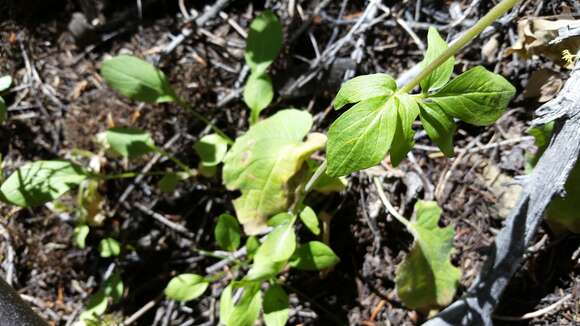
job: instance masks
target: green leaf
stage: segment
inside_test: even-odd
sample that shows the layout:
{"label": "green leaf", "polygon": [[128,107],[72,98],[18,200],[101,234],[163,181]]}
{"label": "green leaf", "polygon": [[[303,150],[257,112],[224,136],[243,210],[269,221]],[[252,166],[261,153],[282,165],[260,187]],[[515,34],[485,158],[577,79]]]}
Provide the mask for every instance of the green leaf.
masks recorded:
{"label": "green leaf", "polygon": [[317,217],[315,212],[313,211],[311,207],[307,206],[300,212],[299,216],[301,220],[304,224],[313,234],[318,235],[320,234],[319,221]]}
{"label": "green leaf", "polygon": [[[259,316],[262,304],[262,300],[259,283],[255,283],[244,286],[243,293],[238,301],[229,312],[229,317],[224,325],[229,326],[254,326],[255,323]],[[233,301],[230,297],[230,302]]]}
{"label": "green leaf", "polygon": [[83,249],[85,248],[86,244],[86,239],[90,231],[90,229],[88,225],[79,225],[74,228],[73,235],[73,242],[78,248]]}
{"label": "green leaf", "polygon": [[258,75],[264,74],[269,66],[277,56],[282,46],[283,36],[282,26],[275,15],[271,11],[266,10],[252,21],[247,39],[245,54],[246,63],[250,66],[253,74]]}
{"label": "green leaf", "polygon": [[423,101],[427,102],[432,101],[436,103],[449,115],[460,119],[468,123],[479,126],[489,125],[495,122],[503,113],[511,99],[515,94],[515,88],[506,79],[501,76],[491,72],[480,66],[477,66],[465,72],[447,84],[437,92]]}
{"label": "green leaf", "polygon": [[264,296],[263,305],[264,321],[267,326],[285,326],[289,318],[289,300],[288,296],[282,287],[278,285],[271,285],[265,293]]}
{"label": "green leaf", "polygon": [[407,153],[414,147],[414,136],[415,132],[413,131],[412,126],[419,113],[419,107],[415,100],[410,95],[402,94],[395,97],[394,96],[397,109],[397,125],[395,134],[391,149],[391,161],[394,167],[395,166],[399,165],[402,160],[406,158]]}
{"label": "green leaf", "polygon": [[235,251],[239,247],[240,243],[240,228],[236,218],[228,214],[222,214],[218,217],[218,221],[216,226],[214,232],[215,237],[218,244],[222,249],[230,251]]}
{"label": "green leaf", "polygon": [[7,118],[7,108],[5,103],[2,97],[0,97],[0,123],[4,122]]}
{"label": "green leaf", "polygon": [[200,166],[207,167],[211,167],[216,166],[223,162],[227,152],[228,146],[228,140],[218,134],[210,134],[203,137],[194,145],[194,149],[200,158],[201,159]]}
{"label": "green leaf", "polygon": [[251,74],[244,87],[243,98],[247,106],[251,109],[252,119],[253,123],[257,122],[260,112],[270,104],[273,98],[274,94],[272,82],[269,76],[264,74],[258,76]]}
{"label": "green leaf", "polygon": [[[340,192],[346,189],[347,184],[348,186],[348,181],[346,177],[332,177],[327,174],[325,170],[313,186],[313,190],[326,195],[335,192]],[[307,163],[312,174],[317,170],[320,165],[319,163],[311,159],[308,159]]]}
{"label": "green leaf", "polygon": [[395,279],[398,295],[406,306],[412,309],[423,311],[427,311],[431,309],[448,305],[452,300],[458,286],[461,274],[460,270],[451,264],[450,257],[455,232],[451,226],[444,228],[438,227],[438,221],[442,210],[437,206],[436,202],[424,201],[418,201],[415,207],[416,217],[408,226],[409,231],[414,235],[415,239],[413,247],[402,263],[398,266]]}
{"label": "green leaf", "polygon": [[79,319],[84,322],[98,320],[100,316],[104,314],[108,306],[108,298],[105,294],[103,289],[102,289],[90,296],[87,306],[84,311],[80,314]]}
{"label": "green leaf", "polygon": [[106,135],[107,141],[111,149],[118,154],[122,156],[132,158],[146,154],[154,151],[155,146],[153,140],[148,132],[135,128],[112,128],[106,131]]}
{"label": "green leaf", "polygon": [[121,249],[120,245],[118,241],[112,238],[106,238],[101,240],[99,244],[99,248],[100,256],[104,258],[112,257],[114,256],[118,256],[120,253]]}
{"label": "green leaf", "polygon": [[289,223],[283,224],[278,226],[267,236],[265,240],[258,249],[254,257],[254,262],[246,277],[247,280],[261,280],[270,278],[274,276],[278,273],[295,251],[296,247],[296,235],[294,229],[294,219]]}
{"label": "green leaf", "polygon": [[122,299],[124,290],[124,285],[120,273],[115,272],[105,281],[102,287],[105,295],[112,298],[114,303],[118,302]]}
{"label": "green leaf", "polygon": [[241,190],[241,196],[233,201],[237,218],[244,227],[245,232],[250,235],[259,233],[265,229],[267,220],[270,216],[287,210],[291,203],[299,179],[305,177],[299,174],[306,159],[314,152],[322,148],[326,139],[325,135],[314,133],[310,135],[304,143],[303,139],[312,126],[312,116],[306,112],[293,109],[281,111],[270,117],[252,126],[246,134],[237,138],[235,143],[226,156],[224,161],[223,174],[224,183],[228,190]]}
{"label": "green leaf", "polygon": [[[453,56],[435,69],[424,79],[420,83],[421,88],[424,93],[441,88],[445,85],[450,78],[453,72],[453,68],[455,64],[455,60]],[[441,37],[438,32],[434,27],[430,27],[428,33],[428,46],[425,57],[421,63],[422,68],[426,67],[448,48],[447,43]]]}
{"label": "green leaf", "polygon": [[251,236],[247,238],[245,246],[247,251],[247,254],[249,258],[253,258],[258,249],[260,245],[260,243],[256,237],[255,236]]}
{"label": "green leaf", "polygon": [[10,88],[11,84],[12,84],[12,80],[11,76],[7,76],[9,75],[0,77],[0,92],[2,92]]}
{"label": "green leaf", "polygon": [[384,158],[391,146],[396,129],[397,107],[397,102],[394,97],[374,97],[360,102],[339,117],[331,126],[328,133],[327,157],[328,163],[327,174],[334,177],[346,175],[360,170],[375,166]]}
{"label": "green leaf", "polygon": [[291,223],[293,221],[293,217],[291,214],[287,213],[279,213],[269,219],[268,218],[267,224],[268,226],[273,227],[279,226],[279,225]]}
{"label": "green leaf", "polygon": [[179,182],[180,181],[185,180],[190,177],[187,173],[179,172],[167,172],[159,181],[157,185],[161,191],[166,193],[171,192],[175,190]]}
{"label": "green leaf", "polygon": [[373,74],[358,76],[347,81],[341,87],[333,102],[334,108],[338,110],[347,104],[355,103],[376,97],[388,97],[394,94],[397,88],[396,82],[390,75],[382,73],[376,73],[378,74]]}
{"label": "green leaf", "polygon": [[429,137],[441,150],[444,154],[450,157],[454,154],[453,141],[453,135],[456,129],[456,125],[452,117],[448,116],[435,102],[428,103],[420,102],[420,111],[419,116],[422,124]]}
{"label": "green leaf", "polygon": [[210,283],[203,277],[199,275],[195,274],[181,274],[172,278],[165,289],[164,294],[170,299],[183,302],[192,300],[197,298],[203,294],[206,290]]}
{"label": "green leaf", "polygon": [[320,270],[332,267],[340,261],[338,257],[334,253],[326,244],[318,241],[312,241],[300,246],[295,252],[289,264],[292,267],[300,270],[313,271]]}
{"label": "green leaf", "polygon": [[77,165],[68,161],[60,160],[54,160],[52,161],[38,161],[27,164],[19,168],[4,182],[0,188],[0,200],[7,203],[23,207],[34,207],[55,200],[73,188],[77,186],[88,177],[87,173]]}
{"label": "green leaf", "polygon": [[230,317],[234,307],[233,296],[233,287],[234,283],[232,281],[222,292],[220,296],[219,313],[220,325],[227,325],[228,321]]}
{"label": "green leaf", "polygon": [[134,56],[124,55],[120,55],[104,62],[101,68],[101,73],[106,82],[117,92],[134,100],[143,101],[149,103],[160,103],[177,101],[177,97],[163,72],[147,62]]}

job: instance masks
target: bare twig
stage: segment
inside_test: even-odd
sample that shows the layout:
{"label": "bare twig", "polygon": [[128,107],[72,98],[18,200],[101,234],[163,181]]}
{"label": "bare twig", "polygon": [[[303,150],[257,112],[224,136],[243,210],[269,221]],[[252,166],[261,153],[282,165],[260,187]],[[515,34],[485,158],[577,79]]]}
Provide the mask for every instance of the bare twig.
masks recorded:
{"label": "bare twig", "polygon": [[498,320],[511,321],[521,321],[531,319],[552,313],[554,310],[558,309],[561,305],[567,301],[572,298],[572,294],[568,294],[556,302],[546,307],[533,312],[527,313],[521,316],[508,316],[494,315],[493,318]]}

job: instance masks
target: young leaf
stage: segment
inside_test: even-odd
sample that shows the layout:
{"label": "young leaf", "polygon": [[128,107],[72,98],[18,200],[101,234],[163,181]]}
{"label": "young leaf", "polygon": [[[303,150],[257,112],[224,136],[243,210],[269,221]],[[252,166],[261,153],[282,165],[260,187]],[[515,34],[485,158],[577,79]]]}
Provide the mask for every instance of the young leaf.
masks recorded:
{"label": "young leaf", "polygon": [[397,125],[395,134],[391,148],[391,161],[394,167],[396,166],[403,160],[414,145],[414,132],[412,128],[412,125],[419,113],[419,109],[418,105],[412,97],[406,94],[402,94],[395,97],[394,96],[397,110]]}
{"label": "young leaf", "polygon": [[7,76],[9,75],[0,77],[0,92],[2,92],[10,88],[11,84],[12,84],[12,80],[11,76]]}
{"label": "young leaf", "polygon": [[107,278],[102,287],[105,295],[112,298],[114,303],[120,301],[123,295],[124,289],[124,285],[120,273],[116,272]]}
{"label": "young leaf", "polygon": [[246,280],[262,280],[270,278],[274,276],[278,273],[295,251],[296,247],[296,237],[294,229],[294,220],[292,223],[288,223],[277,226],[266,238],[266,239],[258,249],[254,257],[254,262],[251,269],[247,272]]}
{"label": "young leaf", "polygon": [[450,253],[452,249],[453,239],[455,232],[451,226],[444,228],[437,227],[441,211],[435,202],[419,201],[415,204],[416,218],[408,225],[408,229],[415,236],[415,242],[410,252],[398,267],[395,280],[398,294],[405,305],[412,309],[424,311],[449,304],[453,298],[461,275],[461,271],[450,263]]}
{"label": "young leaf", "polygon": [[300,246],[295,252],[289,263],[291,267],[301,270],[312,271],[320,270],[332,267],[340,261],[338,257],[334,253],[326,244],[318,241],[312,241]]}
{"label": "young leaf", "polygon": [[106,238],[101,240],[99,244],[99,248],[100,256],[104,258],[112,257],[114,256],[118,256],[120,253],[121,249],[120,245],[118,241],[112,238]]}
{"label": "young leaf", "polygon": [[313,234],[318,235],[320,234],[319,221],[317,217],[315,212],[313,211],[311,207],[307,206],[300,212],[299,216],[301,220],[304,224]]}
{"label": "young leaf", "polygon": [[495,122],[503,113],[509,102],[515,93],[515,88],[506,79],[501,76],[491,72],[480,66],[477,66],[465,72],[447,84],[437,92],[423,101],[426,102],[432,101],[436,103],[449,115],[460,119],[471,124],[481,126],[489,125]]}
{"label": "young leaf", "polygon": [[347,104],[355,103],[376,97],[389,97],[396,91],[397,87],[395,80],[390,75],[381,73],[373,74],[358,76],[347,81],[341,87],[333,102],[334,108],[338,110]]}
{"label": "young leaf", "polygon": [[90,296],[89,301],[85,310],[79,315],[79,320],[86,323],[92,321],[98,321],[99,317],[104,314],[108,306],[108,298],[105,294],[103,288]]}
{"label": "young leaf", "polygon": [[227,325],[229,319],[232,311],[234,307],[233,296],[233,287],[234,283],[232,281],[222,292],[220,296],[219,311],[220,325]]}
{"label": "young leaf", "polygon": [[241,190],[241,196],[233,201],[237,217],[244,228],[245,232],[250,235],[257,234],[265,228],[268,217],[287,210],[293,197],[295,185],[289,183],[301,169],[306,158],[324,146],[326,138],[321,134],[310,134],[305,143],[303,139],[312,126],[312,116],[306,112],[293,109],[287,109],[279,112],[267,119],[263,120],[252,126],[246,134],[237,138],[235,143],[224,159],[223,176],[224,183],[228,190]]}
{"label": "young leaf", "polygon": [[7,110],[6,105],[2,97],[0,97],[0,123],[4,122],[6,120],[7,116]]}
{"label": "young leaf", "polygon": [[259,283],[255,283],[247,285],[243,288],[243,292],[238,302],[231,309],[229,316],[225,325],[228,326],[253,326],[258,318],[262,304],[262,300]]}
{"label": "young leaf", "polygon": [[194,145],[194,149],[199,156],[201,160],[200,165],[206,167],[210,167],[219,165],[224,159],[227,152],[228,146],[228,140],[227,140],[218,134],[211,134],[204,136]]}
{"label": "young leaf", "polygon": [[0,188],[0,200],[7,203],[23,207],[34,207],[55,200],[68,191],[79,184],[88,177],[87,173],[79,166],[68,161],[60,160],[52,161],[38,161],[27,164],[19,168],[4,182]]}
{"label": "young leaf", "polygon": [[86,239],[90,231],[90,229],[88,225],[79,225],[74,228],[73,233],[73,242],[78,248],[83,249],[85,248],[86,244]]}
{"label": "young leaf", "polygon": [[278,285],[271,285],[265,293],[264,296],[263,305],[264,321],[267,326],[285,326],[289,318],[289,300],[288,296],[282,287]]}
{"label": "young leaf", "polygon": [[[453,55],[448,60],[432,71],[430,75],[423,79],[420,83],[421,88],[424,93],[443,87],[447,82],[451,76],[455,62]],[[447,43],[441,37],[438,32],[434,27],[430,27],[428,31],[428,46],[425,57],[421,63],[421,67],[424,68],[437,58],[440,54],[444,52],[448,47]]]}
{"label": "young leaf", "polygon": [[253,74],[251,74],[244,87],[243,98],[245,103],[251,110],[252,117],[252,122],[255,123],[261,111],[267,107],[272,101],[274,94],[272,82],[269,76],[265,74],[257,76]]}
{"label": "young leaf", "polygon": [[268,67],[274,60],[282,47],[283,35],[282,27],[276,16],[271,11],[267,10],[252,21],[247,39],[245,54],[246,63],[250,66],[252,73],[258,76],[263,75],[266,71]]}
{"label": "young leaf", "polygon": [[260,245],[259,241],[258,240],[255,236],[251,236],[247,238],[245,246],[247,251],[247,254],[249,258],[253,258],[254,257],[256,252]]}
{"label": "young leaf", "polygon": [[240,243],[240,228],[236,218],[228,214],[222,214],[218,217],[218,221],[214,231],[215,238],[219,246],[224,249],[230,251],[235,251],[239,247]]}
{"label": "young leaf", "polygon": [[453,135],[456,129],[456,125],[452,117],[448,116],[435,102],[428,103],[420,102],[420,111],[419,116],[422,124],[428,136],[441,150],[445,155],[450,156],[454,155],[453,142]]}
{"label": "young leaf", "polygon": [[281,213],[277,214],[269,219],[268,218],[267,224],[268,226],[273,227],[279,226],[279,225],[291,223],[293,221],[293,217],[291,214],[284,212],[285,213]]}
{"label": "young leaf", "polygon": [[148,132],[134,128],[112,128],[107,130],[106,135],[107,141],[111,149],[118,154],[127,157],[132,158],[152,152],[155,146],[153,140]]}
{"label": "young leaf", "polygon": [[183,302],[192,300],[197,298],[203,294],[206,290],[210,283],[203,277],[199,275],[195,274],[181,274],[172,278],[165,289],[165,295],[170,299]]}
{"label": "young leaf", "polygon": [[394,97],[374,97],[360,102],[339,117],[331,126],[328,133],[327,157],[328,161],[327,175],[335,177],[346,175],[350,173],[374,166],[384,158],[391,146],[396,129],[397,105]]}
{"label": "young leaf", "polygon": [[104,62],[101,68],[101,74],[108,84],[117,92],[134,100],[143,101],[149,103],[157,103],[172,102],[177,100],[175,93],[171,87],[164,73],[149,63],[136,57],[127,55],[120,55]]}

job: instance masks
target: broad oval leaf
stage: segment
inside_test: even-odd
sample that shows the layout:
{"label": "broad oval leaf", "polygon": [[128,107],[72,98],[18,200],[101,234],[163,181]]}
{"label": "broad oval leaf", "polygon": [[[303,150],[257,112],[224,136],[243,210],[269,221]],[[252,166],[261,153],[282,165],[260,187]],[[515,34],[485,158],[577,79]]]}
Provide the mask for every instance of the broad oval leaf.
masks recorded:
{"label": "broad oval leaf", "polygon": [[324,146],[327,137],[321,134],[310,134],[305,143],[303,139],[312,126],[312,116],[306,112],[293,109],[281,111],[270,117],[252,126],[246,134],[238,138],[224,159],[223,176],[224,183],[228,190],[241,190],[241,196],[233,201],[237,218],[244,227],[244,231],[250,235],[256,234],[265,229],[267,220],[270,216],[288,210],[296,185],[290,183],[290,179],[295,180],[305,161],[311,154]]}
{"label": "broad oval leaf", "polygon": [[345,175],[374,166],[384,158],[391,146],[396,129],[397,107],[394,97],[374,97],[360,102],[344,113],[331,125],[328,134],[327,157],[328,163],[327,174],[334,177]]}
{"label": "broad oval leaf", "polygon": [[511,99],[515,94],[515,89],[513,85],[500,75],[490,72],[481,66],[477,66],[465,72],[447,84],[437,92],[423,101],[427,102],[432,101],[436,103],[449,115],[460,119],[468,123],[479,126],[489,125],[495,122],[503,113]]}
{"label": "broad oval leaf", "polygon": [[220,247],[226,250],[231,251],[235,251],[239,247],[240,243],[240,228],[236,218],[228,214],[222,214],[218,217],[218,221],[215,228],[214,233],[217,242]]}
{"label": "broad oval leaf", "polygon": [[263,305],[264,321],[267,326],[285,326],[289,318],[289,299],[287,294],[281,286],[277,285],[270,285],[264,295]]}
{"label": "broad oval leaf", "polygon": [[299,270],[314,271],[330,268],[339,262],[340,260],[335,254],[330,247],[323,243],[318,241],[312,241],[302,245],[297,249],[289,263],[290,266]]}
{"label": "broad oval leaf", "polygon": [[274,94],[272,82],[269,76],[265,74],[256,76],[255,74],[251,74],[244,87],[243,97],[244,101],[251,111],[252,119],[252,123],[257,122],[260,112],[270,104],[273,98]]}
{"label": "broad oval leaf", "polygon": [[300,213],[299,215],[300,219],[304,224],[313,234],[318,235],[320,234],[319,222],[318,218],[316,214],[312,208],[308,206],[306,206]]}
{"label": "broad oval leaf", "polygon": [[[453,55],[447,60],[436,68],[427,77],[420,81],[421,88],[424,93],[441,88],[447,83],[451,76],[455,62]],[[448,48],[447,43],[440,36],[436,28],[430,27],[428,31],[428,46],[425,57],[421,63],[422,68],[426,67]]]}
{"label": "broad oval leaf", "polygon": [[106,82],[117,92],[134,100],[143,101],[149,103],[157,103],[172,102],[177,100],[175,93],[171,87],[164,73],[149,63],[136,57],[128,55],[120,55],[111,59],[107,60],[102,64],[101,73]]}
{"label": "broad oval leaf", "polygon": [[268,219],[267,224],[267,225],[271,227],[275,227],[280,225],[287,224],[292,222],[294,218],[290,213],[284,212],[285,213],[280,213]]}
{"label": "broad oval leaf", "polygon": [[245,54],[246,63],[250,66],[252,73],[258,76],[263,75],[266,71],[268,67],[274,60],[282,47],[283,35],[282,27],[275,14],[268,10],[266,10],[252,21],[247,39]]}
{"label": "broad oval leaf", "polygon": [[426,312],[431,309],[448,305],[452,301],[458,285],[461,274],[460,270],[451,264],[450,257],[455,233],[453,227],[439,228],[438,223],[441,211],[436,202],[418,201],[415,207],[416,218],[409,223],[408,228],[415,238],[414,244],[410,252],[397,268],[395,280],[398,294],[405,305],[412,309]]}
{"label": "broad oval leaf", "polygon": [[106,238],[101,240],[99,244],[99,248],[100,256],[104,258],[112,257],[120,255],[121,247],[118,241],[112,238]]}
{"label": "broad oval leaf", "polygon": [[54,160],[52,161],[38,161],[27,164],[19,168],[7,178],[0,188],[0,200],[7,203],[23,207],[34,207],[55,200],[73,188],[77,186],[88,177],[88,173],[84,171],[81,167],[71,162],[63,160]]}
{"label": "broad oval leaf", "polygon": [[334,109],[339,109],[347,104],[356,103],[368,99],[376,97],[388,97],[394,94],[397,88],[396,82],[390,75],[382,73],[376,73],[378,74],[373,74],[358,76],[351,79],[344,83],[341,87],[333,102]]}
{"label": "broad oval leaf", "polygon": [[296,236],[294,228],[294,218],[290,223],[282,224],[278,226],[267,236],[265,240],[258,249],[254,257],[254,262],[245,279],[255,281],[268,279],[275,276],[283,268],[287,261],[292,255],[296,248]]}
{"label": "broad oval leaf", "polygon": [[453,135],[456,129],[456,125],[452,117],[448,116],[435,102],[427,103],[420,102],[420,111],[419,116],[422,124],[428,136],[441,150],[444,154],[450,157],[454,154],[453,141]]}
{"label": "broad oval leaf", "polygon": [[172,278],[165,289],[165,295],[170,299],[183,302],[192,300],[197,298],[203,294],[206,290],[210,283],[203,277],[199,275],[186,273],[178,275]]}
{"label": "broad oval leaf", "polygon": [[155,146],[153,140],[148,132],[135,128],[112,128],[106,131],[106,135],[107,141],[111,149],[118,154],[125,157],[134,158],[154,151]]}
{"label": "broad oval leaf", "polygon": [[414,135],[415,133],[412,128],[413,124],[419,113],[419,108],[414,98],[407,94],[402,94],[394,97],[397,110],[397,125],[392,145],[391,144],[390,155],[393,166],[397,166],[405,158],[407,154],[414,146]]}
{"label": "broad oval leaf", "polygon": [[12,84],[12,80],[11,76],[7,76],[9,75],[0,77],[0,92],[2,92],[10,88],[11,84]]}

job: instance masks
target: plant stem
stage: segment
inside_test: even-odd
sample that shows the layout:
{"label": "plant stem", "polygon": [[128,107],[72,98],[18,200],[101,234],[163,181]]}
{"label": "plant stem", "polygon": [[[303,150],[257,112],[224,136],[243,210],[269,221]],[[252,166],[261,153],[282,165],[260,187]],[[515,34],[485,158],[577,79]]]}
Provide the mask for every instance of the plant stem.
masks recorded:
{"label": "plant stem", "polygon": [[425,78],[434,70],[455,54],[468,43],[479,35],[483,30],[494,22],[514,6],[521,0],[503,0],[493,8],[474,25],[463,34],[457,41],[452,44],[440,55],[419,73],[415,78],[405,85],[398,91],[401,93],[409,93]]}
{"label": "plant stem", "polygon": [[197,112],[192,108],[182,99],[178,97],[177,99],[177,103],[181,106],[188,109],[195,118],[201,121],[211,128],[211,129],[222,137],[227,141],[229,145],[232,145],[234,142],[231,138],[224,133],[221,129],[214,124],[208,119],[199,113]]}
{"label": "plant stem", "polygon": [[169,172],[160,171],[148,172],[144,173],[140,172],[136,172],[130,171],[132,172],[126,172],[117,174],[107,175],[102,175],[96,174],[92,175],[93,178],[105,180],[125,179],[129,178],[133,178],[139,176],[139,175],[154,176],[164,175],[168,173]]}
{"label": "plant stem", "polygon": [[290,214],[296,215],[300,209],[305,198],[310,191],[311,191],[315,184],[325,171],[327,166],[327,161],[325,160],[317,169],[313,175],[310,178],[304,187],[298,191],[298,198],[290,210]]}
{"label": "plant stem", "polygon": [[397,211],[391,204],[383,190],[382,185],[378,177],[374,177],[373,180],[379,196],[383,204],[387,209],[390,214],[401,223],[407,227],[409,226],[410,222],[403,216],[397,212]]}
{"label": "plant stem", "polygon": [[167,158],[173,162],[180,167],[183,171],[187,173],[191,176],[195,176],[196,172],[192,170],[184,163],[180,160],[175,157],[164,150],[156,146],[153,146],[154,150],[159,154]]}

